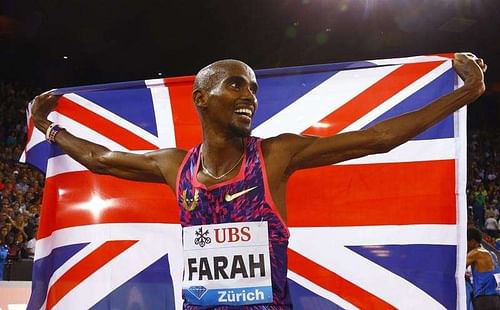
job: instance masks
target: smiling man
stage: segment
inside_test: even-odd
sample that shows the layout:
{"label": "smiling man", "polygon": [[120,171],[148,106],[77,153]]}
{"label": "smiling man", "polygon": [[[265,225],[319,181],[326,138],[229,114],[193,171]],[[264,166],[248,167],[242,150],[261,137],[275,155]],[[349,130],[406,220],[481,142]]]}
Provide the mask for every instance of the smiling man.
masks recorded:
{"label": "smiling man", "polygon": [[482,60],[469,53],[455,54],[454,68],[464,81],[464,86],[436,100],[422,109],[384,121],[364,130],[344,133],[328,137],[317,137],[289,134],[263,139],[251,136],[252,120],[258,105],[256,96],[258,85],[254,71],[245,63],[235,60],[224,60],[213,63],[199,71],[195,80],[192,97],[202,122],[203,142],[189,151],[174,148],[139,154],[111,151],[101,146],[76,137],[48,120],[47,116],[55,107],[58,97],[48,93],[35,98],[32,113],[36,127],[45,133],[48,141],[57,144],[69,155],[95,173],[111,175],[132,180],[165,183],[176,192],[182,226],[185,267],[183,285],[184,309],[222,308],[237,306],[253,309],[288,309],[292,307],[287,282],[287,250],[289,234],[286,224],[287,220],[285,198],[287,184],[290,177],[296,170],[328,165],[371,154],[386,152],[407,141],[461,107],[474,101],[484,92],[483,72],[486,67]]}

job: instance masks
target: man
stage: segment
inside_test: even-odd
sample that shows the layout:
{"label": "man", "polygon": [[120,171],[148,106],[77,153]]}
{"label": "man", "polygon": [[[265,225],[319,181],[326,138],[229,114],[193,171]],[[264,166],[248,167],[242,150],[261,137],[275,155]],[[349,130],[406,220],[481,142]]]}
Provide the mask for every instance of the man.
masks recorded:
{"label": "man", "polygon": [[[197,309],[204,306],[233,305],[218,301],[202,305],[188,293],[197,294],[193,289],[217,285],[215,280],[234,281],[228,294],[247,284],[244,280],[249,277],[272,283],[272,290],[260,295],[260,291],[250,296],[246,290],[239,290],[238,294],[247,294],[238,305],[255,304],[254,309],[283,309],[292,307],[286,278],[288,235],[285,196],[288,179],[296,170],[328,165],[371,154],[387,152],[428,128],[459,108],[476,100],[484,91],[483,71],[487,68],[482,60],[469,53],[461,53],[455,55],[454,68],[464,81],[464,86],[417,111],[384,121],[368,129],[325,137],[319,137],[285,134],[262,140],[250,136],[252,119],[257,108],[256,94],[258,89],[255,73],[248,65],[236,60],[222,60],[205,67],[196,75],[192,97],[200,117],[203,131],[203,143],[189,151],[173,148],[139,155],[128,153],[111,151],[102,146],[78,138],[47,120],[47,116],[55,107],[58,98],[48,93],[35,98],[32,113],[35,126],[42,131],[50,142],[56,143],[69,155],[95,173],[111,175],[132,180],[165,183],[176,192],[181,212],[181,223],[184,228],[184,238],[191,233],[197,245],[202,248],[213,240],[206,235],[205,227],[221,233],[211,246],[230,238],[251,239],[244,233],[266,231],[267,252],[249,258],[254,269],[246,273],[233,255],[231,277],[226,272],[227,261],[219,260],[205,263],[205,269],[200,268],[203,256],[199,254],[186,262],[184,285],[185,308]],[[266,271],[271,263],[271,279]],[[227,228],[227,222],[237,226]],[[233,294],[230,299],[242,296]],[[217,271],[214,276],[209,270]],[[259,270],[262,263],[266,266]],[[260,260],[262,254],[265,262]]]}
{"label": "man", "polygon": [[[477,228],[469,228],[467,231],[467,245],[468,249],[467,260],[467,266],[472,266],[473,296],[473,303],[474,309],[480,310],[485,309],[500,309],[500,291],[498,287],[500,279],[500,268],[496,256],[481,246],[482,234]],[[498,280],[495,279],[495,274],[498,274]]]}

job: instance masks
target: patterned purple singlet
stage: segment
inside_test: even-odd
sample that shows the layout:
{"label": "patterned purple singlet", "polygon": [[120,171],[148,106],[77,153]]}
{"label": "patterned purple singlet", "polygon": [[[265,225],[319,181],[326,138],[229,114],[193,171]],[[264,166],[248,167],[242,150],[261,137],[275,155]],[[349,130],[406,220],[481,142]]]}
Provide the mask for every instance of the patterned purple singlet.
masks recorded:
{"label": "patterned purple singlet", "polygon": [[[248,137],[244,139],[245,153],[239,174],[232,179],[207,187],[199,182],[196,177],[200,166],[200,155],[201,145],[190,150],[181,165],[177,178],[177,197],[180,210],[180,221],[182,226],[203,225],[236,222],[268,221],[273,297],[273,304],[240,306],[221,306],[209,308],[218,310],[229,309],[246,309],[250,310],[265,309],[291,309],[292,307],[287,281],[287,252],[289,232],[274,205],[267,182],[267,176],[261,149],[261,139],[253,137]],[[198,205],[192,211],[184,210],[182,194],[185,190],[189,199],[193,198],[195,190],[198,190]],[[236,193],[252,187],[256,188],[230,202],[224,200],[225,193]],[[188,304],[184,302],[184,309],[208,309],[203,307]]]}

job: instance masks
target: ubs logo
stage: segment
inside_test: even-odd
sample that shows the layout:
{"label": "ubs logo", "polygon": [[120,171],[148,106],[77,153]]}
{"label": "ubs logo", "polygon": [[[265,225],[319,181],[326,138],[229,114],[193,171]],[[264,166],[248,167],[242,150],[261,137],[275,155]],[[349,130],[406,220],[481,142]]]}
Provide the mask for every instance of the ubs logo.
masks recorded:
{"label": "ubs logo", "polygon": [[203,229],[201,226],[199,229],[195,231],[195,235],[194,244],[196,245],[200,245],[198,246],[203,247],[207,244],[210,244],[211,242],[211,238],[208,236],[209,234],[208,228],[206,231],[203,231]]}
{"label": "ubs logo", "polygon": [[215,238],[217,243],[222,243],[229,242],[229,243],[241,241],[245,242],[251,239],[250,227],[245,226],[240,228],[238,227],[228,227],[220,229],[214,229]]}

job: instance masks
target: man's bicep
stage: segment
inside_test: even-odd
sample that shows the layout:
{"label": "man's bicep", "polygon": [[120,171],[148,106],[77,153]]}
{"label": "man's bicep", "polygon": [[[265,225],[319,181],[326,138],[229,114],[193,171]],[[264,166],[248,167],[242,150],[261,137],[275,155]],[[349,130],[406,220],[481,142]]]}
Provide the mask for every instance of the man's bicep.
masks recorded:
{"label": "man's bicep", "polygon": [[326,137],[302,137],[307,139],[308,143],[302,143],[302,147],[297,149],[296,153],[293,157],[290,164],[294,170],[329,165],[379,152],[382,148],[377,145],[377,134],[370,130],[357,131],[342,133],[337,135]]}
{"label": "man's bicep", "polygon": [[109,152],[103,159],[104,165],[107,166],[108,173],[115,176],[127,179],[138,181],[152,182],[169,183],[175,173],[178,160],[182,155],[179,149],[166,149],[140,154],[121,152]]}

